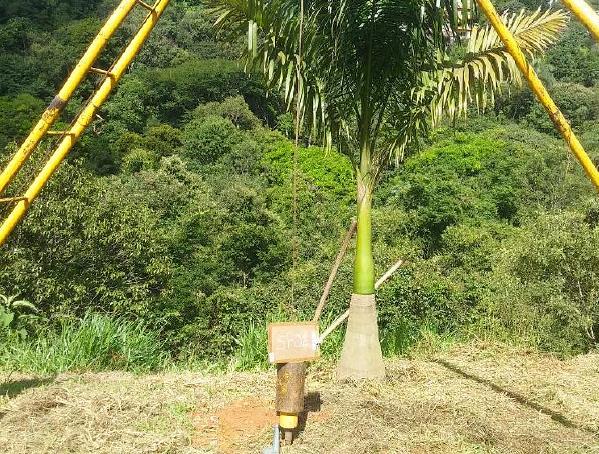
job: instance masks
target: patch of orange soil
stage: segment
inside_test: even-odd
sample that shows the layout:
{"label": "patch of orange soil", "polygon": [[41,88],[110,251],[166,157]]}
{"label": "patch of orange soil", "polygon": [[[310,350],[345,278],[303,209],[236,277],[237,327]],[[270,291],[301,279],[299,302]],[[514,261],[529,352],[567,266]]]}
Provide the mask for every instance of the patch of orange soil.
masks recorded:
{"label": "patch of orange soil", "polygon": [[193,445],[199,447],[213,449],[222,454],[238,452],[241,444],[247,444],[248,439],[257,438],[270,429],[277,421],[276,414],[269,402],[253,398],[248,398],[232,402],[212,414],[206,411],[197,411],[193,416],[196,423],[196,435],[193,440]]}

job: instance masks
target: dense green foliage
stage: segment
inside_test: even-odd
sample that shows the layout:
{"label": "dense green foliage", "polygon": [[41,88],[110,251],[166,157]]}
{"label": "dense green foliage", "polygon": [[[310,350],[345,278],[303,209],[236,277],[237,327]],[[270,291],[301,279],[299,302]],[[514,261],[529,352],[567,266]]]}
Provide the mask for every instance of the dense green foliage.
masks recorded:
{"label": "dense green foliage", "polygon": [[[276,95],[268,94],[257,78],[246,76],[235,59],[240,43],[217,39],[203,10],[189,2],[176,2],[94,125],[33,206],[31,212],[0,252],[0,294],[15,295],[32,303],[35,309],[16,308],[9,324],[0,324],[0,367],[10,367],[46,371],[92,368],[155,369],[165,363],[167,357],[215,359],[235,354],[238,367],[251,368],[264,340],[264,320],[310,317],[355,206],[352,166],[344,155],[307,145],[299,150],[299,265],[291,268],[292,231],[292,122]],[[423,150],[384,174],[374,202],[374,255],[378,275],[401,256],[408,262],[378,293],[383,350],[390,354],[405,352],[424,333],[490,336],[567,354],[596,348],[599,329],[599,206],[593,189],[526,89],[502,95],[495,109],[484,118],[447,125],[427,139]],[[115,1],[55,2],[2,2],[0,14],[0,106],[0,161],[5,162],[50,98]],[[599,52],[583,30],[572,24],[560,44],[550,51],[543,66],[556,98],[576,127],[593,158],[599,159]],[[341,268],[322,324],[346,309],[351,288],[351,261],[348,257]],[[14,185],[15,194],[33,173],[50,144],[44,143]],[[65,114],[66,123],[90,92],[89,84],[78,93]],[[109,62],[133,28],[133,19],[104,58]],[[322,348],[333,356],[340,343],[340,330]]]}

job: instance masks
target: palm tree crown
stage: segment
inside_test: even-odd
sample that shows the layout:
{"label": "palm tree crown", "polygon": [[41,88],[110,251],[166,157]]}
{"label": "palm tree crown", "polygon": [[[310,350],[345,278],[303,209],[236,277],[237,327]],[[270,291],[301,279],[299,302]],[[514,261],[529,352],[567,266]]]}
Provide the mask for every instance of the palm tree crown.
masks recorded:
{"label": "palm tree crown", "polygon": [[[310,0],[301,0],[211,0],[219,14],[218,23],[248,33],[248,69],[262,71],[270,87],[279,88],[290,107],[296,103],[311,134],[318,136],[325,145],[335,144],[350,157],[358,169],[364,146],[369,148],[377,169],[390,155],[400,156],[426,129],[444,116],[464,114],[472,101],[483,108],[505,82],[520,82],[517,68],[492,28],[475,26],[460,58],[451,58],[448,51],[457,39],[457,9],[452,0],[341,0],[337,2]],[[566,15],[560,11],[522,13],[503,16],[508,26],[518,39],[524,50],[532,56],[545,50],[566,23]]]}

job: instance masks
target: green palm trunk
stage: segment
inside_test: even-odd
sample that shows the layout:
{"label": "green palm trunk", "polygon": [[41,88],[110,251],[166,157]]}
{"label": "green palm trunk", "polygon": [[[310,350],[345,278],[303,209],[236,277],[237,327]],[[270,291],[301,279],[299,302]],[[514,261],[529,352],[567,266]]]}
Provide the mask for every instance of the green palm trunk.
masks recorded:
{"label": "green palm trunk", "polygon": [[372,192],[369,185],[365,185],[359,179],[358,188],[358,202],[357,235],[354,268],[354,277],[353,292],[350,304],[350,311],[343,348],[337,370],[337,378],[341,380],[348,378],[358,379],[365,378],[382,379],[385,374],[378,332],[378,322],[375,302],[374,273],[374,266],[372,246],[372,222],[371,218]]}
{"label": "green palm trunk", "polygon": [[359,183],[358,188],[357,213],[357,234],[355,258],[354,269],[354,277],[353,290],[355,294],[364,295],[369,295],[374,294],[374,263],[372,249],[372,222],[371,218],[372,198],[372,194],[364,184]]}
{"label": "green palm trunk", "polygon": [[372,193],[375,179],[371,160],[370,147],[362,146],[360,169],[357,172],[357,233],[354,272],[353,292],[350,304],[350,312],[341,356],[337,370],[337,377],[342,380],[348,378],[383,378],[385,374],[378,333],[378,324],[375,300],[375,286],[374,265],[372,245]]}

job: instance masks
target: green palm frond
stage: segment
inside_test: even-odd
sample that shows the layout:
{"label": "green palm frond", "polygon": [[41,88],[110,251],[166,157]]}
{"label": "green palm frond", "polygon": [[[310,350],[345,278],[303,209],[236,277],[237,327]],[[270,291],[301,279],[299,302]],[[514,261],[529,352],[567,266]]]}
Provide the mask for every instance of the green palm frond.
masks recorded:
{"label": "green palm frond", "polygon": [[[329,113],[324,101],[323,82],[312,69],[323,58],[323,54],[329,54],[331,49],[323,49],[323,44],[330,45],[318,39],[316,20],[323,17],[321,13],[322,5],[317,2],[307,2],[307,10],[302,27],[302,51],[300,56],[299,42],[300,30],[300,14],[298,1],[293,2],[286,0],[216,0],[211,2],[218,17],[215,24],[242,32],[247,30],[246,71],[258,71],[263,74],[269,88],[280,91],[289,109],[295,100],[304,120],[308,114],[312,125],[322,125],[322,130],[328,130]],[[332,141],[332,134],[325,134],[324,141],[329,146]],[[329,25],[333,25],[332,18]]]}
{"label": "green palm frond", "polygon": [[[206,0],[218,15],[217,24],[248,36],[247,70],[262,73],[270,88],[281,92],[288,108],[298,108],[303,130],[328,148],[334,143],[356,163],[365,156],[379,169],[392,157],[398,159],[444,116],[464,115],[471,103],[483,110],[505,83],[520,83],[520,76],[515,63],[492,28],[473,26],[465,47],[451,46],[457,31],[468,29],[475,17],[471,0],[304,0]],[[502,18],[529,57],[534,57],[546,50],[566,24],[567,16],[562,12],[507,13]],[[461,59],[452,59],[449,54],[457,48],[463,52]],[[302,27],[300,7],[303,3],[304,11]]]}
{"label": "green palm frond", "polygon": [[389,99],[394,95],[388,91],[404,92],[416,83],[422,68],[434,61],[434,49],[442,46],[447,37],[447,26],[453,16],[454,0],[379,0],[375,1],[355,0],[304,0],[305,15],[302,30],[302,53],[299,52],[300,18],[300,0],[208,0],[218,16],[217,25],[248,34],[247,69],[262,73],[270,88],[280,90],[288,107],[298,107],[305,129],[328,147],[334,141],[354,149],[361,139],[376,132],[362,130],[362,134],[348,124],[356,122],[366,125],[380,124]]}
{"label": "green palm frond", "polygon": [[[507,83],[514,84],[521,84],[521,76],[515,62],[502,43],[495,30],[489,25],[482,27],[474,26],[465,49],[465,55],[458,63],[452,63],[447,57],[438,71],[423,74],[423,88],[415,92],[415,99],[418,103],[430,101],[433,125],[444,116],[454,117],[465,115],[470,105],[474,104],[483,111],[487,105],[493,103],[496,94],[501,92],[502,86]],[[504,14],[502,18],[507,27],[515,37],[524,53],[532,59],[544,53],[549,46],[557,40],[558,35],[567,24],[568,16],[562,11],[537,11],[529,15],[523,10],[516,14]]]}

